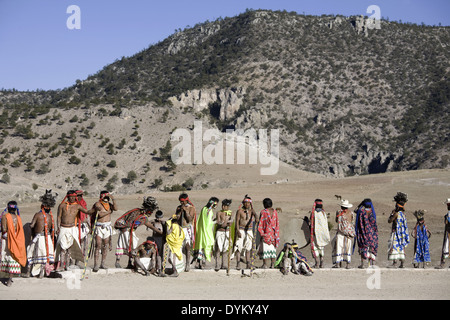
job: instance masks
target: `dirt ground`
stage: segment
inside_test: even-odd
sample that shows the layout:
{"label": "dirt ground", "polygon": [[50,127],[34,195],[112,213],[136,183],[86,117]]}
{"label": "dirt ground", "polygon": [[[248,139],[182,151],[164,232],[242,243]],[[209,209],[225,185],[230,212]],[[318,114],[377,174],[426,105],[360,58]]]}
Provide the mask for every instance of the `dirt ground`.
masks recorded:
{"label": "dirt ground", "polygon": [[[326,212],[330,212],[332,225],[331,236],[335,236],[336,228],[333,217],[339,207],[336,194],[356,205],[368,197],[373,200],[379,229],[379,248],[376,269],[358,270],[359,258],[355,250],[350,270],[331,269],[331,246],[326,247],[325,269],[315,269],[312,277],[297,276],[293,274],[283,276],[279,271],[257,269],[252,277],[242,276],[241,272],[234,269],[228,277],[225,271],[201,270],[192,270],[188,273],[182,272],[178,278],[160,278],[153,276],[148,277],[127,271],[114,269],[114,252],[117,235],[113,237],[113,251],[108,254],[107,264],[111,269],[94,274],[89,269],[87,280],[79,281],[80,270],[76,269],[67,272],[59,279],[15,278],[12,288],[0,284],[0,298],[25,300],[32,299],[52,299],[61,300],[84,299],[147,299],[152,300],[185,299],[187,295],[194,300],[240,300],[359,299],[377,299],[381,300],[400,299],[414,300],[419,299],[450,299],[450,272],[448,261],[445,270],[434,269],[440,260],[443,239],[444,217],[447,209],[443,202],[450,197],[450,170],[422,170],[338,179],[306,179],[302,182],[275,184],[266,184],[224,189],[212,189],[187,192],[199,211],[211,196],[233,199],[232,210],[236,210],[246,193],[254,199],[254,207],[258,213],[262,208],[262,200],[268,196],[272,199],[275,207],[283,208],[280,215],[282,243],[300,238],[299,224],[304,216],[308,216],[315,198],[323,199]],[[432,263],[430,269],[414,269],[411,263],[413,256],[413,242],[406,249],[406,269],[387,269],[387,244],[390,228],[387,219],[393,207],[393,197],[398,190],[407,193],[410,199],[406,205],[409,230],[415,226],[414,210],[427,209],[425,220],[432,234],[430,241]],[[173,213],[178,203],[178,193],[154,193],[167,219]],[[116,196],[120,210],[114,214],[113,221],[127,210],[140,206],[144,195]],[[23,223],[30,222],[33,215],[40,208],[38,203],[19,205]],[[137,233],[140,240],[144,241],[149,232],[141,227]],[[311,263],[311,253],[308,247],[302,250]],[[97,199],[86,198],[89,207]],[[258,260],[255,265],[260,266],[263,262]],[[87,266],[93,267],[92,259]],[[123,257],[122,267],[127,263]]]}

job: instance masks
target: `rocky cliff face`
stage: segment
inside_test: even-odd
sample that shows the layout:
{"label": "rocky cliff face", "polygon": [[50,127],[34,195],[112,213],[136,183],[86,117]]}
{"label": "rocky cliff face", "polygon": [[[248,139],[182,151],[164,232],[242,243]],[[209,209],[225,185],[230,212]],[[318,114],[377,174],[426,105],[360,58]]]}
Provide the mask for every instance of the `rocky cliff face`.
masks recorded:
{"label": "rocky cliff face", "polygon": [[170,55],[175,55],[181,51],[189,48],[189,47],[201,45],[203,43],[208,40],[208,38],[220,31],[220,25],[213,23],[206,23],[204,24],[189,30],[183,32],[179,31],[172,36],[171,35],[171,40],[166,52]]}
{"label": "rocky cliff face", "polygon": [[215,89],[198,89],[190,90],[183,94],[177,97],[171,97],[168,99],[173,106],[182,109],[188,109],[194,112],[202,112],[206,110],[208,114],[220,120],[225,121],[232,119],[243,104],[243,99],[246,93],[245,88],[241,87],[237,88]]}

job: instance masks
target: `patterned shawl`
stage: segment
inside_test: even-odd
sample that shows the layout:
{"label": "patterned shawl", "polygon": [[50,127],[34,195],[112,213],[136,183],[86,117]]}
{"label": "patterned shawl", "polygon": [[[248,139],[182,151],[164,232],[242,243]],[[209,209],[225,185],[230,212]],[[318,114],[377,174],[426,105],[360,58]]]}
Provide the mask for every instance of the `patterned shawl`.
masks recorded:
{"label": "patterned shawl", "polygon": [[280,240],[279,229],[279,225],[278,212],[274,209],[271,217],[270,212],[268,209],[263,209],[260,214],[260,219],[258,227],[258,230],[264,243],[274,245],[276,249],[279,244]]}
{"label": "patterned shawl", "polygon": [[346,236],[350,237],[354,237],[355,235],[355,229],[353,225],[344,217],[345,210],[340,210],[338,213],[337,217],[338,221],[338,232],[339,232]]}
{"label": "patterned shawl", "polygon": [[398,216],[396,220],[396,229],[392,231],[394,232],[394,237],[393,248],[400,252],[400,251],[404,250],[409,243],[410,243],[407,222],[405,214],[401,211],[398,211]]}
{"label": "patterned shawl", "polygon": [[429,241],[427,231],[427,227],[424,222],[423,227],[424,228],[421,228],[419,223],[417,223],[415,228],[416,230],[416,236],[414,252],[415,252],[414,262],[416,263],[423,262],[431,262],[429,247]]}
{"label": "patterned shawl", "polygon": [[[356,212],[356,219],[355,228],[356,238],[358,245],[360,254],[366,255],[369,252],[376,256],[378,248],[378,231],[376,218],[376,214],[372,204],[370,202],[371,208],[365,208],[364,206],[360,206]],[[353,253],[355,248],[356,243],[355,241],[353,248]]]}

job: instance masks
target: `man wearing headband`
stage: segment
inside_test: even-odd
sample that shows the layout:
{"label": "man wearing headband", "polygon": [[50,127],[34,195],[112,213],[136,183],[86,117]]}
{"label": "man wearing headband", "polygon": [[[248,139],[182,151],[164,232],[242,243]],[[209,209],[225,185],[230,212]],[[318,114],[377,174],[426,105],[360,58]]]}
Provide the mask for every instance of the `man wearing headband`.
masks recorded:
{"label": "man wearing headband", "polygon": [[241,205],[236,213],[235,224],[235,244],[236,266],[236,270],[241,270],[240,266],[241,254],[245,252],[246,261],[246,265],[249,270],[251,267],[251,259],[250,255],[252,250],[253,240],[254,236],[253,231],[253,224],[256,224],[257,217],[252,205],[252,200],[247,194],[243,200]]}
{"label": "man wearing headband", "polygon": [[350,269],[351,257],[353,250],[353,239],[355,236],[355,230],[353,220],[353,212],[349,209],[354,206],[347,200],[341,200],[340,204],[341,210],[336,212],[336,221],[338,224],[338,228],[335,236],[332,242],[333,246],[332,254],[333,268],[341,268],[343,262],[346,262],[346,269]]}
{"label": "man wearing headband", "polygon": [[46,193],[40,197],[41,205],[41,210],[35,214],[31,222],[30,226],[32,233],[33,240],[28,247],[27,251],[28,263],[28,271],[27,276],[33,275],[34,276],[38,274],[41,279],[44,275],[44,271],[47,271],[47,277],[53,269],[53,265],[55,261],[54,256],[54,238],[55,234],[54,229],[54,218],[51,209],[56,203],[55,198],[52,194],[51,190],[46,190]]}
{"label": "man wearing headband", "polygon": [[279,244],[280,240],[280,228],[278,213],[275,209],[272,208],[272,200],[266,197],[263,201],[264,210],[260,211],[258,230],[261,236],[262,248],[262,255],[263,263],[262,268],[265,269],[267,268],[267,264],[270,258],[270,268],[274,267],[276,256],[276,250]]}
{"label": "man wearing headband", "polygon": [[57,239],[55,258],[57,263],[61,263],[60,267],[64,268],[66,271],[72,261],[83,261],[84,259],[79,240],[79,230],[77,224],[77,220],[79,216],[79,212],[81,212],[89,215],[95,212],[94,208],[88,211],[78,203],[75,190],[69,190],[66,196],[59,206],[57,216],[57,225],[56,232],[58,235],[58,241]]}
{"label": "man wearing headband", "polygon": [[397,268],[397,261],[400,260],[400,268],[404,268],[405,254],[405,249],[410,242],[409,237],[408,227],[404,207],[408,199],[406,193],[398,192],[394,199],[395,203],[395,208],[392,212],[388,220],[388,223],[392,223],[392,229],[390,238],[388,244],[389,249],[388,254],[388,260],[393,261],[392,266],[388,266],[388,268]]}
{"label": "man wearing headband", "polygon": [[447,212],[445,216],[444,217],[444,236],[442,250],[441,260],[440,265],[435,268],[437,269],[441,269],[445,267],[445,259],[448,259],[449,255],[449,249],[450,221],[450,198],[443,203],[447,206]]}
{"label": "man wearing headband", "polygon": [[146,241],[139,245],[138,248],[132,251],[132,255],[134,256],[135,270],[138,271],[138,268],[143,269],[145,276],[156,273],[156,258],[158,254],[158,251],[156,243],[152,237],[148,237]]}
{"label": "man wearing headband", "polygon": [[[216,262],[215,267],[215,271],[219,271],[221,269],[226,269],[224,265],[224,256],[230,249],[230,227],[232,223],[232,212],[233,211],[229,210],[232,200],[228,199],[222,200],[222,210],[217,213],[216,220],[215,245],[215,258]],[[220,256],[222,256],[221,263],[221,267],[218,266],[218,261]]]}
{"label": "man wearing headband", "polygon": [[197,262],[195,267],[198,269],[205,269],[205,260],[210,261],[213,248],[214,244],[214,236],[213,229],[214,225],[213,220],[214,214],[213,209],[215,209],[219,201],[219,199],[215,197],[211,197],[207,203],[203,208],[198,218],[194,250],[198,253],[197,258]]}
{"label": "man wearing headband", "polygon": [[[107,191],[100,191],[100,199],[92,206],[95,212],[91,217],[93,229],[94,227],[95,217],[98,216],[95,226],[94,239],[95,243],[94,260],[94,267],[93,272],[97,272],[99,268],[106,269],[105,263],[108,251],[107,248],[109,245],[109,251],[112,251],[112,242],[111,244],[112,237],[115,233],[111,225],[111,216],[113,212],[118,210],[116,202],[113,196]],[[101,257],[102,255],[100,266],[98,264],[98,259],[101,251]]]}
{"label": "man wearing headband", "polygon": [[[89,216],[81,212],[79,212],[79,213],[77,221],[79,232],[79,237],[80,245],[82,249],[83,255],[85,255],[88,244],[88,236],[90,232],[90,224],[89,219],[85,219]],[[87,209],[87,204],[83,197],[83,191],[81,190],[76,190],[75,192],[77,195],[77,200],[80,205],[86,209]]]}
{"label": "man wearing headband", "polygon": [[[324,254],[324,247],[330,243],[330,235],[328,225],[328,218],[326,213],[323,208],[323,203],[321,199],[316,199],[313,206],[311,213],[310,220],[310,234],[311,238],[310,239],[312,256],[314,257],[315,261],[314,268],[323,268]],[[317,262],[319,257],[319,263]]]}
{"label": "man wearing headband", "polygon": [[187,273],[190,269],[191,254],[191,250],[194,246],[196,229],[196,208],[189,199],[188,194],[184,193],[179,196],[179,200],[180,204],[176,210],[176,214],[179,218],[178,224],[182,227],[185,237],[183,245],[183,251],[186,255],[186,261],[185,270]]}
{"label": "man wearing headband", "polygon": [[121,256],[126,255],[128,256],[128,262],[127,269],[133,269],[133,258],[131,254],[132,249],[133,250],[137,248],[139,239],[136,234],[136,229],[140,226],[145,226],[156,232],[160,231],[155,228],[149,219],[152,213],[158,209],[158,204],[155,198],[151,196],[144,198],[141,208],[135,208],[128,211],[116,220],[114,226],[115,229],[120,230],[116,249],[115,253],[116,257],[115,268],[121,268],[120,261]]}
{"label": "man wearing headband", "polygon": [[365,268],[365,261],[368,261],[368,265],[375,265],[378,247],[378,231],[375,211],[371,199],[364,199],[358,207],[354,211],[356,215],[355,230],[355,236],[356,240],[353,245],[353,253],[356,243],[358,243],[358,251],[361,257],[361,263],[359,267],[361,269]]}
{"label": "man wearing headband", "polygon": [[0,271],[9,274],[7,285],[8,287],[12,285],[12,279],[14,275],[20,275],[21,271],[21,267],[25,267],[27,262],[25,243],[25,239],[22,222],[16,200],[7,203],[7,208],[2,212],[1,227],[1,232],[2,236],[1,239],[2,243],[1,250],[1,262]]}

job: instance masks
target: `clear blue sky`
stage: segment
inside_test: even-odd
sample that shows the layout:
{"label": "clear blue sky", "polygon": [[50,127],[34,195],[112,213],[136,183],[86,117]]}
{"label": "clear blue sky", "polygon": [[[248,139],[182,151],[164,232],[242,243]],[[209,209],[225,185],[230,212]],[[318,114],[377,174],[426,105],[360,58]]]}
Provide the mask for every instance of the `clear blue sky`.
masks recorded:
{"label": "clear blue sky", "polygon": [[[357,15],[371,15],[366,13],[368,6],[375,5],[380,7],[382,17],[397,21],[421,24],[450,26],[450,0],[297,0],[234,0],[228,1],[206,0],[43,0],[0,0],[0,88],[21,90],[56,89],[71,86],[78,79],[82,80],[123,56],[130,56],[154,43],[163,40],[177,29],[209,20],[213,21],[220,17],[233,17],[243,12],[248,8],[294,11],[314,15],[328,14]],[[66,23],[71,14],[66,12],[69,5],[77,5],[80,9],[81,29],[68,30]]]}

